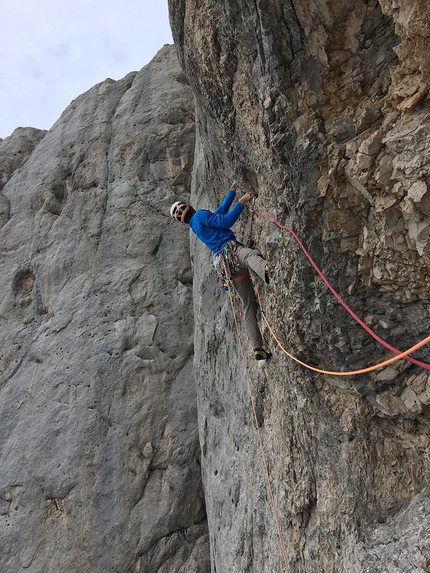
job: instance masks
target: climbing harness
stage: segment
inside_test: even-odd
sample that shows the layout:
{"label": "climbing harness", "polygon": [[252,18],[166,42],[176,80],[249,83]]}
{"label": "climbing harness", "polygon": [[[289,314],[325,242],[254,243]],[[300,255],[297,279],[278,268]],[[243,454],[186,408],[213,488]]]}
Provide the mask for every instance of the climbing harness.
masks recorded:
{"label": "climbing harness", "polygon": [[[336,298],[355,320],[376,340],[398,356],[368,368],[347,372],[337,372],[324,370],[313,367],[301,361],[286,351],[276,336],[264,312],[262,314],[264,320],[273,337],[282,351],[292,359],[308,369],[318,372],[338,376],[349,376],[372,371],[386,366],[403,358],[425,369],[430,369],[430,365],[424,362],[414,359],[408,355],[430,342],[430,336],[406,351],[402,352],[392,346],[381,338],[358,317],[343,300],[331,285],[316,264],[297,235],[291,227],[281,224],[270,211],[269,215],[275,224],[280,228],[289,231],[297,242],[314,268],[327,286]],[[267,221],[267,218],[257,211],[254,206],[254,212],[262,219]],[[256,281],[254,281],[261,310],[262,309],[261,302]]]}
{"label": "climbing harness", "polygon": [[231,241],[224,246],[223,251],[214,256],[214,267],[220,270],[221,275],[219,279],[220,285],[220,290],[228,291],[230,280],[233,284],[241,281],[249,274],[247,269],[240,268],[237,252],[238,243]]}
{"label": "climbing harness", "polygon": [[219,288],[224,291],[233,290],[240,318],[243,316],[241,301],[234,284],[239,282],[249,275],[248,270],[240,267],[237,252],[238,245],[233,241],[231,241],[226,244],[222,252],[214,255],[214,266],[220,272],[219,283]]}
{"label": "climbing harness", "polygon": [[238,257],[237,253],[237,249],[238,245],[235,241],[229,241],[224,247],[222,252],[220,253],[220,257],[225,261],[226,267],[229,277],[235,277],[239,273],[240,269]]}

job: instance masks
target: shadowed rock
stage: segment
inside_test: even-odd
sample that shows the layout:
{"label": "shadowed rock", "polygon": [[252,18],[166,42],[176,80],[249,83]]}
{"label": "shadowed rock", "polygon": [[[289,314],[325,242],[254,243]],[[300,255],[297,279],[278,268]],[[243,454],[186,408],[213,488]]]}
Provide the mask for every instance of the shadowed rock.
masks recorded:
{"label": "shadowed rock", "polygon": [[[196,150],[192,202],[201,207],[216,208],[234,178],[240,193],[253,189],[259,192],[256,208],[263,214],[274,211],[279,221],[293,227],[336,290],[362,319],[380,336],[402,351],[427,336],[430,330],[430,225],[427,195],[430,175],[428,68],[429,12],[426,1],[350,0],[341,2],[281,0],[215,3],[209,0],[170,0],[171,23],[181,62],[196,97]],[[429,487],[429,373],[402,360],[383,370],[346,379],[310,372],[284,356],[273,341],[274,357],[263,369],[254,363],[244,335],[248,368],[290,571],[307,573],[427,571],[429,565],[428,504],[423,502]],[[196,364],[203,471],[210,534],[213,571],[269,572],[285,570],[270,501],[229,300],[218,293],[208,251],[193,240]],[[286,349],[307,364],[327,370],[348,371],[366,367],[393,356],[372,338],[345,312],[315,273],[289,233],[259,219],[254,222],[253,237],[271,266],[271,286],[260,286],[265,314]],[[244,242],[248,238],[250,218],[244,213],[236,236]],[[429,345],[415,354],[429,363]]]}

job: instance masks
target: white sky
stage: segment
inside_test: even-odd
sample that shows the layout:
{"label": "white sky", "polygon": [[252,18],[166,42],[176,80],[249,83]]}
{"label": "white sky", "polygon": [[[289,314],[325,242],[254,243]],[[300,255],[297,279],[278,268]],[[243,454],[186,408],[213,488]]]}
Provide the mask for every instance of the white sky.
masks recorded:
{"label": "white sky", "polygon": [[49,129],[73,99],[108,77],[118,80],[131,71],[137,71],[147,64],[164,44],[173,42],[168,20],[167,0],[2,0],[2,22],[0,36],[0,139],[10,135],[17,126]]}

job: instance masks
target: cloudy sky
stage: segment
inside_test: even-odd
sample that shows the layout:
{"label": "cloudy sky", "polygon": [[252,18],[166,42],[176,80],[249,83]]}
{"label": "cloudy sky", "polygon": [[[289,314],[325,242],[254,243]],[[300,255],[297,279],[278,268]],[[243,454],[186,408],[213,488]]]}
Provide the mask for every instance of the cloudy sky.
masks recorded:
{"label": "cloudy sky", "polygon": [[164,44],[173,42],[168,20],[167,0],[74,0],[70,2],[55,0],[2,0],[2,27],[0,35],[0,139],[10,135],[16,127],[25,126],[49,129],[73,99],[108,77],[117,80],[147,64]]}

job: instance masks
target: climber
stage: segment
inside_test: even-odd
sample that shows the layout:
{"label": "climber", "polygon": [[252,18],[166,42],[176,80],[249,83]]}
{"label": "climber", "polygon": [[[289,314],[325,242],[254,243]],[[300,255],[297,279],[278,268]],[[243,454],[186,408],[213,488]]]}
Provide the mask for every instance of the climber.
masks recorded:
{"label": "climber", "polygon": [[263,349],[263,339],[257,321],[258,306],[248,269],[253,269],[268,285],[269,281],[268,268],[265,260],[259,251],[246,247],[238,241],[230,227],[237,221],[247,203],[258,196],[255,192],[249,192],[242,196],[230,212],[229,210],[236,194],[236,185],[234,181],[229,191],[219,207],[215,212],[202,209],[196,211],[189,203],[178,201],[173,204],[170,211],[171,216],[175,219],[190,226],[192,230],[197,236],[214,254],[214,266],[220,265],[220,258],[222,258],[230,276],[225,277],[232,280],[243,306],[244,322],[247,332],[253,347],[256,360],[268,360],[273,354]]}

